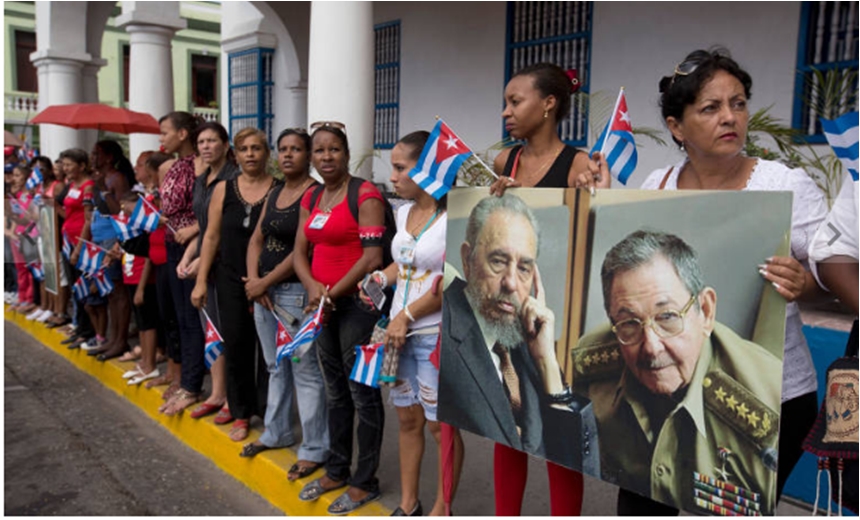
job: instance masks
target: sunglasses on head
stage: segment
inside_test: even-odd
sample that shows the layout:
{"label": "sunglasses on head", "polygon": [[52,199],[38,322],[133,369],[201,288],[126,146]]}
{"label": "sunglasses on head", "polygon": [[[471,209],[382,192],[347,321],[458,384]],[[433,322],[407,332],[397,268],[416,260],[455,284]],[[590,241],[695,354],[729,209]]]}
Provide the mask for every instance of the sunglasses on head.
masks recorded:
{"label": "sunglasses on head", "polygon": [[318,121],[311,124],[310,127],[311,130],[316,130],[320,128],[324,128],[329,127],[338,129],[345,132],[345,124],[337,121]]}
{"label": "sunglasses on head", "polygon": [[674,84],[675,79],[679,76],[687,76],[695,72],[703,60],[699,58],[687,60],[675,66],[673,75],[672,80],[670,83],[670,89]]}

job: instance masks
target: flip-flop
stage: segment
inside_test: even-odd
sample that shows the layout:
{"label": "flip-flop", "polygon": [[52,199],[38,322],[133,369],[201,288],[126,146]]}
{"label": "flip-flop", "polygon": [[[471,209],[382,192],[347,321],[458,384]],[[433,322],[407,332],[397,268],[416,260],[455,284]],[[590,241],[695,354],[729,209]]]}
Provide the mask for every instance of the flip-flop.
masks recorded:
{"label": "flip-flop", "polygon": [[[307,477],[323,466],[325,464],[318,462],[311,462],[311,465],[307,466],[300,466],[298,462],[289,467],[287,478],[290,481],[295,481]],[[307,463],[311,461],[303,461]]]}
{"label": "flip-flop", "polygon": [[214,424],[220,425],[224,425],[234,421],[234,419],[228,407],[225,405],[218,412],[213,420]]}
{"label": "flip-flop", "polygon": [[263,444],[250,443],[245,445],[240,453],[240,457],[251,458],[264,451],[268,450],[272,448]]}
{"label": "flip-flop", "polygon": [[229,438],[235,442],[240,442],[244,440],[248,437],[249,431],[249,419],[237,419],[233,424],[229,434]]}
{"label": "flip-flop", "polygon": [[345,492],[334,501],[327,509],[328,514],[338,516],[346,515],[354,511],[367,503],[377,500],[381,497],[381,493],[378,490],[370,493],[362,499],[357,501],[352,500],[347,491]]}
{"label": "flip-flop", "polygon": [[[168,407],[163,412],[165,416],[175,416],[181,414],[185,409],[199,401],[200,396],[199,394],[190,392],[184,389],[180,389],[172,398]],[[188,403],[181,406],[182,402]]]}
{"label": "flip-flop", "polygon": [[326,493],[328,493],[347,486],[346,481],[342,481],[338,486],[328,489],[323,488],[320,482],[320,478],[317,478],[304,486],[300,492],[298,497],[300,500],[308,502],[317,500],[321,496]]}

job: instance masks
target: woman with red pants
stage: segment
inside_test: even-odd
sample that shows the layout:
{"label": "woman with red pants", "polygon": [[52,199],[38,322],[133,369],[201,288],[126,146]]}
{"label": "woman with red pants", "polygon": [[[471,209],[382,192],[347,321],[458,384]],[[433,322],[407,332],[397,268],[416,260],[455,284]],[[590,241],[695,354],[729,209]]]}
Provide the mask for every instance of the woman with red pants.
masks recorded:
{"label": "woman with red pants", "polygon": [[[590,160],[586,154],[562,142],[558,135],[557,126],[570,113],[570,97],[575,88],[571,78],[558,66],[547,63],[538,63],[518,71],[509,81],[505,90],[505,108],[502,113],[507,131],[512,137],[526,143],[505,150],[497,156],[494,162],[494,169],[501,177],[491,186],[491,193],[501,196],[508,187],[551,187],[556,188],[579,187],[609,187],[610,176],[598,153]],[[527,477],[528,457],[526,453],[497,443],[495,447],[494,464],[496,516],[519,516]],[[583,489],[583,481],[581,473],[547,461],[550,491],[551,511],[552,516],[578,516],[581,512]]]}

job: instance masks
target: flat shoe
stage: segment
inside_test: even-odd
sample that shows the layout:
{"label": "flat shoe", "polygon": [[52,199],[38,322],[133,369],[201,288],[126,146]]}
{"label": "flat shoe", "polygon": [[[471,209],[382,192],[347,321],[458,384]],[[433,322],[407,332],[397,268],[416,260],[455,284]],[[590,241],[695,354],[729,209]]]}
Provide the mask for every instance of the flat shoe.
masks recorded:
{"label": "flat shoe", "polygon": [[262,444],[249,443],[245,445],[240,453],[240,457],[251,458],[264,451],[271,449],[270,447]]}
{"label": "flat shoe", "polygon": [[198,419],[212,414],[218,412],[223,406],[223,404],[214,405],[204,402],[197,407],[190,413],[190,417],[194,419]]}
{"label": "flat shoe", "polygon": [[301,479],[306,477],[310,475],[323,466],[323,463],[315,462],[308,466],[302,466],[297,463],[293,464],[288,471],[288,475],[287,477],[289,481],[293,481]]}
{"label": "flat shoe", "polygon": [[137,385],[143,382],[154,378],[160,375],[159,371],[157,368],[148,374],[138,373],[140,374],[130,379],[126,384],[130,386]]}
{"label": "flat shoe", "polygon": [[135,368],[124,373],[122,376],[123,379],[130,379],[142,373],[138,364],[137,366],[136,364]]}
{"label": "flat shoe", "polygon": [[411,512],[407,513],[402,508],[398,506],[390,516],[423,516],[423,509],[419,499],[414,507]]}
{"label": "flat shoe", "polygon": [[332,515],[340,516],[349,514],[365,504],[379,499],[382,494],[378,491],[369,493],[365,498],[358,501],[355,501],[350,498],[348,492],[345,492],[340,496],[328,507],[327,512]]}
{"label": "flat shoe", "polygon": [[303,501],[309,502],[310,501],[314,501],[324,494],[347,486],[346,481],[341,482],[339,486],[329,489],[325,489],[321,486],[319,477],[318,478],[305,485],[299,494],[298,498]]}

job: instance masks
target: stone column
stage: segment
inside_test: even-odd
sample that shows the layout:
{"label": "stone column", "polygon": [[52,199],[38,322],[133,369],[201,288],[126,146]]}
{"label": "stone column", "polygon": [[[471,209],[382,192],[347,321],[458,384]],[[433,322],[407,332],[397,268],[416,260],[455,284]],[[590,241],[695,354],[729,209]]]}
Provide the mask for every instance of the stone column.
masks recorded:
{"label": "stone column", "polygon": [[[185,28],[186,22],[179,17],[178,2],[123,2],[123,14],[116,18],[116,25],[125,29],[130,35],[129,109],[150,114],[157,119],[174,110],[174,99],[172,59],[172,38],[176,31]],[[158,134],[130,134],[129,139],[130,157],[133,162],[142,151],[159,149]]]}
{"label": "stone column", "polygon": [[[31,61],[37,67],[40,91],[39,100],[40,110],[52,105],[62,105],[83,102],[82,77],[82,70],[85,64],[90,61],[90,55],[74,56],[63,56],[49,50],[35,52],[31,54]],[[71,148],[84,148],[86,145],[83,134],[77,130],[63,126],[42,124],[40,128],[40,153],[54,159],[64,150]]]}
{"label": "stone column", "polygon": [[[100,68],[107,64],[106,60],[99,58],[95,58],[88,63],[83,65],[81,82],[82,86],[82,98],[84,103],[99,103],[98,76],[98,72]],[[80,130],[80,140],[84,149],[90,151],[93,145],[100,138],[98,130]]]}
{"label": "stone column", "polygon": [[345,124],[349,141],[353,169],[361,162],[363,167],[351,173],[371,180],[372,173],[370,156],[373,152],[374,96],[374,70],[372,2],[313,1],[311,7],[309,46],[308,99],[308,124],[322,120],[336,120]]}

